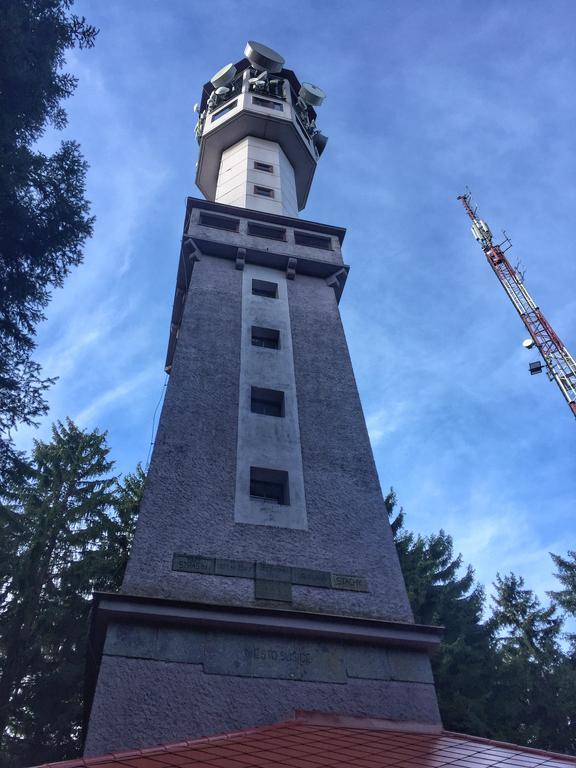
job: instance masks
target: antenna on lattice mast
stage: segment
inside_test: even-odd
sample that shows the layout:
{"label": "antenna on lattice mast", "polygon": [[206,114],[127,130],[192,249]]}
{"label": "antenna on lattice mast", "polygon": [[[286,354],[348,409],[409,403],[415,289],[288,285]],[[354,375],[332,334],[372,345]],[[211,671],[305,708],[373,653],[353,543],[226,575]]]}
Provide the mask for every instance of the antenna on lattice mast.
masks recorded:
{"label": "antenna on lattice mast", "polygon": [[[527,348],[537,347],[544,361],[549,379],[555,381],[575,417],[576,415],[576,362],[546,319],[524,286],[524,276],[516,269],[512,267],[505,254],[512,246],[510,239],[504,231],[504,241],[494,245],[492,234],[486,222],[477,217],[477,207],[472,208],[470,191],[467,187],[466,193],[458,197],[472,222],[471,229],[474,237],[480,244],[488,262],[502,285],[528,331],[531,337],[522,344]],[[541,373],[543,367],[541,361],[530,363],[529,370],[531,374]]]}

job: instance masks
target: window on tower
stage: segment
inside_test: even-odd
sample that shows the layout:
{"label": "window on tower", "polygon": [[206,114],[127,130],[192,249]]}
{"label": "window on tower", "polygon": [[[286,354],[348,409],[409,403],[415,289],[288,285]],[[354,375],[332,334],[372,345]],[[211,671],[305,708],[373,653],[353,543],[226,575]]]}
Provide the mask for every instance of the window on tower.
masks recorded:
{"label": "window on tower", "polygon": [[252,294],[255,295],[270,298],[278,298],[278,284],[264,280],[252,279]]}
{"label": "window on tower", "polygon": [[258,185],[254,185],[254,194],[258,196],[269,198],[274,198],[274,191],[273,189]]}
{"label": "window on tower", "polygon": [[286,241],[286,229],[262,224],[255,222],[248,222],[248,234],[254,236],[281,241]]}
{"label": "window on tower", "polygon": [[275,504],[284,505],[290,505],[289,496],[288,473],[284,471],[257,467],[250,467],[250,496],[253,500],[264,501]]}
{"label": "window on tower", "polygon": [[257,170],[272,173],[274,172],[274,166],[271,164],[258,161],[254,161],[254,169]]}
{"label": "window on tower", "polygon": [[332,250],[331,238],[329,237],[316,235],[299,231],[294,231],[295,244],[300,245],[327,250]]}
{"label": "window on tower", "polygon": [[237,106],[238,102],[239,101],[235,100],[224,107],[218,111],[213,113],[211,117],[211,123],[216,121],[227,114],[231,111]]}
{"label": "window on tower", "polygon": [[237,232],[239,228],[239,219],[235,219],[228,217],[201,212],[200,215],[200,224],[203,226]]}
{"label": "window on tower", "polygon": [[252,102],[254,105],[277,111],[283,111],[283,103],[277,102],[267,99],[262,98],[257,96],[252,96]]}
{"label": "window on tower", "polygon": [[279,330],[256,326],[252,326],[251,333],[251,342],[254,346],[272,349],[279,349],[280,334]]}
{"label": "window on tower", "polygon": [[275,390],[257,387],[252,386],[251,389],[251,412],[263,415],[278,417],[282,417],[285,415],[284,410],[284,392],[279,390]]}

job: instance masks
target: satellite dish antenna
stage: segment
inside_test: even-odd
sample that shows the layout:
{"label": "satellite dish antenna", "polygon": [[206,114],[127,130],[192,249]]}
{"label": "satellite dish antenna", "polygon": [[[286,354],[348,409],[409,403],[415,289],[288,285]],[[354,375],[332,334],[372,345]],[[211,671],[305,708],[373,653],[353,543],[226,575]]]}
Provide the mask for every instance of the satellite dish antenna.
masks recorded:
{"label": "satellite dish antenna", "polygon": [[318,131],[314,136],[313,139],[314,146],[316,147],[319,157],[323,153],[328,141],[328,137]]}
{"label": "satellite dish antenna", "polygon": [[272,49],[260,43],[253,41],[248,41],[244,50],[244,54],[254,68],[258,70],[265,71],[275,74],[282,70],[286,60],[278,53]]}
{"label": "satellite dish antenna", "polygon": [[235,77],[237,72],[236,67],[230,63],[219,70],[210,80],[215,89],[228,85]]}
{"label": "satellite dish antenna", "polygon": [[196,113],[199,113],[200,110],[199,105],[198,103],[195,103],[193,107],[193,111]]}
{"label": "satellite dish antenna", "polygon": [[522,346],[526,349],[532,349],[534,346],[534,341],[532,338],[528,338],[522,342]]}
{"label": "satellite dish antenna", "polygon": [[224,96],[230,92],[230,88],[229,88],[225,86],[219,86],[215,91],[216,95],[220,96]]}
{"label": "satellite dish antenna", "polygon": [[325,98],[325,94],[323,90],[317,86],[310,83],[302,83],[298,96],[306,105],[314,107],[320,106],[323,102]]}

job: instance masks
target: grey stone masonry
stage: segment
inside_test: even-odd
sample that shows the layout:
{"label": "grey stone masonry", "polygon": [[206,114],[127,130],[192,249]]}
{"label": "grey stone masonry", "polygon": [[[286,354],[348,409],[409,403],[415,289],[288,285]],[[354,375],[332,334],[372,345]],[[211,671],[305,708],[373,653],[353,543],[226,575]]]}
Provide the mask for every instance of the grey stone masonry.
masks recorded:
{"label": "grey stone masonry", "polygon": [[[368,582],[366,592],[292,583],[290,607],[305,610],[404,621],[412,618],[385,509],[339,313],[337,295],[328,278],[344,268],[340,246],[341,230],[306,231],[306,222],[268,215],[264,222],[256,212],[203,202],[201,209],[192,203],[186,233],[195,251],[166,394],[133,547],[123,587],[126,593],[229,604],[259,605],[253,580],[220,573],[173,569],[174,554],[264,563],[358,577]],[[257,469],[288,472],[289,504],[251,499],[250,470],[257,461]],[[249,386],[277,388],[286,392],[286,414],[279,418],[250,412]],[[279,350],[252,346],[251,326],[280,328]],[[269,283],[279,285],[277,298],[251,297],[248,275],[265,276]],[[296,259],[293,279],[285,279],[288,258]],[[272,588],[267,603],[286,603]],[[235,256],[241,250],[246,269],[238,269]],[[300,232],[305,246],[289,242]],[[233,226],[236,219],[238,232],[218,228]],[[242,307],[253,298],[249,313]]]}
{"label": "grey stone masonry", "polygon": [[424,723],[440,723],[427,651],[439,640],[437,628],[268,609],[246,609],[98,594],[91,638],[91,657],[102,657],[86,742],[86,755],[95,755],[128,748],[140,748],[276,722],[291,717],[296,708],[343,714],[373,716]]}
{"label": "grey stone masonry", "polygon": [[170,375],[130,558],[120,595],[96,597],[90,643],[86,755],[150,746],[274,722],[302,709],[433,723],[440,721],[428,655],[438,641],[438,630],[414,625],[382,495],[338,307],[348,272],[340,251],[345,232],[341,228],[189,198],[179,264],[166,363]]}

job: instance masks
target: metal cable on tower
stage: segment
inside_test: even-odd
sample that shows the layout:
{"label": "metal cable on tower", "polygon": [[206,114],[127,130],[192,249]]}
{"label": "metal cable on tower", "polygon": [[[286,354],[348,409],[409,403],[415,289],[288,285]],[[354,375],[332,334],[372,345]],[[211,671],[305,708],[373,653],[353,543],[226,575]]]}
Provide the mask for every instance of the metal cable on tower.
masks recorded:
{"label": "metal cable on tower", "polygon": [[[476,216],[476,209],[471,207],[471,193],[458,196],[472,222],[471,230],[475,238],[480,244],[488,262],[498,278],[527,329],[533,343],[524,344],[529,348],[535,344],[544,360],[549,379],[555,381],[575,417],[576,415],[576,362],[546,319],[524,286],[522,277],[516,269],[512,267],[505,254],[512,245],[507,235],[502,243],[494,245],[492,234],[486,222]],[[530,374],[541,373],[542,363],[530,363]]]}

